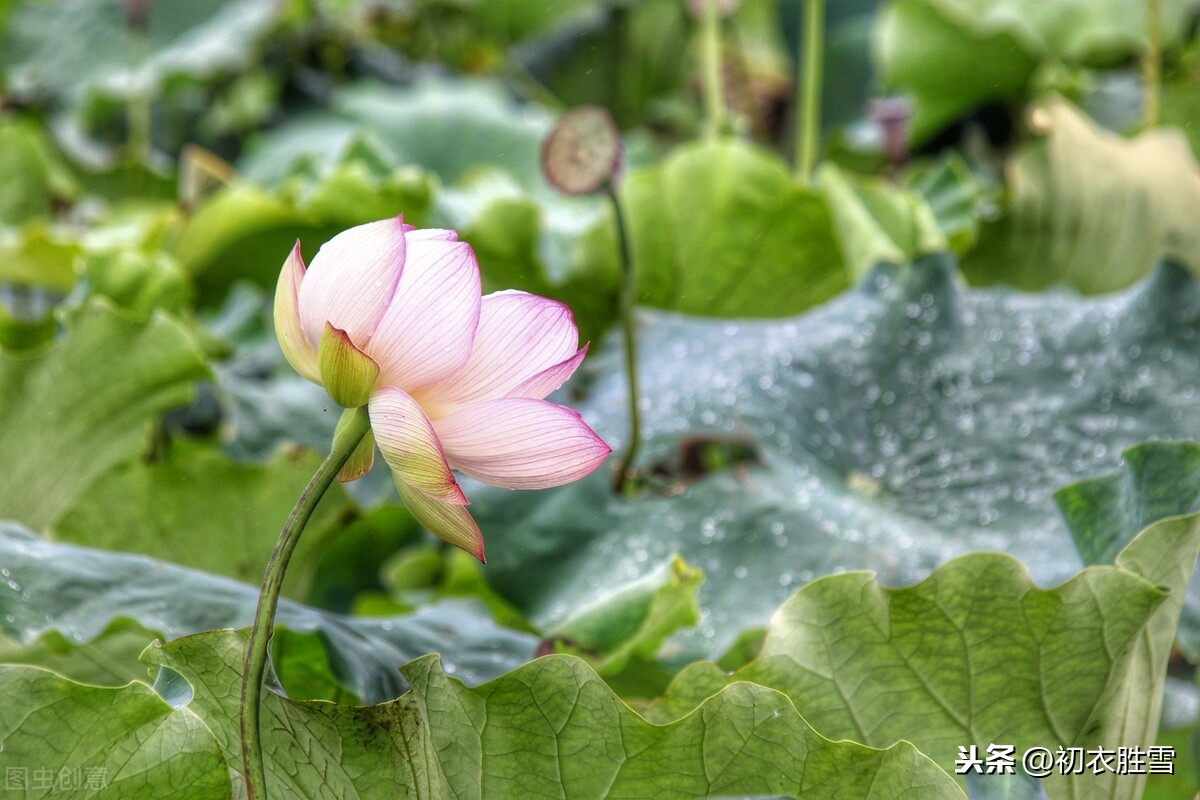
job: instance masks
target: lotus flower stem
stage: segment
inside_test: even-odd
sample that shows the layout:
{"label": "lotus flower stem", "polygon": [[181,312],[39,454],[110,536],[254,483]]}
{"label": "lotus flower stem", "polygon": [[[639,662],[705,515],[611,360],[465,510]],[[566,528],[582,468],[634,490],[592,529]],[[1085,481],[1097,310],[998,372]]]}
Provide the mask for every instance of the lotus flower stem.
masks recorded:
{"label": "lotus flower stem", "polygon": [[798,93],[796,100],[797,115],[796,124],[797,145],[796,156],[797,177],[804,186],[810,186],[816,158],[818,132],[820,125],[825,4],[824,0],[804,0],[803,29],[802,33],[803,63],[797,82]]}
{"label": "lotus flower stem", "polygon": [[267,800],[264,760],[259,733],[261,694],[274,618],[287,566],[302,533],[318,503],[371,427],[366,406],[346,412],[348,419],[335,436],[331,450],[301,494],[285,523],[267,564],[245,656],[240,703],[241,740],[247,800]]}
{"label": "lotus flower stem", "polygon": [[628,233],[620,202],[616,191],[610,182],[606,188],[613,207],[617,230],[622,271],[622,281],[620,297],[620,307],[624,338],[624,356],[629,402],[629,417],[630,427],[629,440],[615,477],[613,488],[617,494],[623,494],[635,458],[640,445],[640,423],[636,349],[636,327],[635,308],[637,297],[637,285]]}
{"label": "lotus flower stem", "polygon": [[720,135],[725,129],[725,105],[722,75],[721,26],[719,0],[705,0],[702,21],[702,68],[705,108],[710,134]]}
{"label": "lotus flower stem", "polygon": [[1160,105],[1161,44],[1162,33],[1161,28],[1161,0],[1145,0],[1146,20],[1146,50],[1144,56],[1142,73],[1143,83],[1143,105],[1142,126],[1144,130],[1156,127],[1159,121]]}

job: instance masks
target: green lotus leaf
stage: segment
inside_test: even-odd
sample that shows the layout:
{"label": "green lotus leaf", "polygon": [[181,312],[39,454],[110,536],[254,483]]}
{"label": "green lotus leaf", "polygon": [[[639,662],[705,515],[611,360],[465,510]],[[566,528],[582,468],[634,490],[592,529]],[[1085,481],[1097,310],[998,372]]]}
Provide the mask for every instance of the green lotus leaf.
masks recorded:
{"label": "green lotus leaf", "polygon": [[404,89],[366,81],[343,87],[333,97],[329,110],[301,116],[255,140],[238,164],[239,171],[251,180],[271,186],[281,186],[300,169],[333,156],[342,160],[367,144],[378,167],[418,166],[436,175],[444,184],[451,185],[481,166],[503,170],[530,187],[540,180],[540,144],[553,123],[549,113],[535,106],[524,108],[512,102],[498,84],[482,80],[429,79]]}
{"label": "green lotus leaf", "polygon": [[[883,751],[825,739],[815,733],[779,692],[741,682],[704,701],[695,713],[664,726],[653,726],[627,707],[582,660],[567,656],[545,657],[473,689],[446,674],[437,655],[429,655],[402,668],[412,692],[391,703],[370,707],[295,702],[268,692],[263,699],[263,734],[268,786],[285,795],[303,797],[332,792],[363,798],[406,796],[475,798],[518,794],[626,798],[643,797],[684,798],[727,795],[786,795],[810,798],[963,798],[954,780],[905,742]],[[241,763],[236,714],[245,641],[240,633],[225,631],[188,637],[147,651],[145,659],[180,672],[194,686],[195,696],[189,707],[210,725],[232,767]]]}
{"label": "green lotus leaf", "polygon": [[910,135],[914,143],[923,142],[960,116],[989,103],[1007,101],[1025,94],[1036,70],[1039,59],[1008,30],[980,30],[960,25],[932,0],[895,0],[881,7],[875,23],[873,50],[883,84],[889,88],[910,94],[914,100]]}
{"label": "green lotus leaf", "polygon": [[[1144,528],[1163,519],[1200,511],[1200,494],[1197,489],[1200,472],[1200,446],[1189,442],[1148,442],[1122,452],[1123,463],[1119,472],[1083,481],[1061,489],[1055,496],[1080,555],[1086,564],[1109,563]],[[1185,610],[1178,635],[1178,644],[1192,659],[1200,655],[1200,581],[1193,580],[1185,599]]]}
{"label": "green lotus leaf", "polygon": [[6,74],[9,89],[19,95],[49,94],[78,104],[93,94],[123,98],[137,94],[157,91],[172,78],[202,79],[224,71],[243,69],[258,63],[260,46],[270,29],[279,22],[284,10],[279,4],[254,0],[197,0],[183,4],[146,4],[143,32],[137,33],[127,17],[135,7],[118,0],[55,0],[17,5],[0,34],[0,67]]}
{"label": "green lotus leaf", "polygon": [[43,668],[76,682],[90,685],[115,687],[125,685],[132,681],[146,681],[153,677],[146,665],[139,662],[138,657],[148,644],[157,638],[157,634],[147,630],[131,620],[123,619],[113,622],[89,642],[85,643],[68,638],[55,631],[48,631],[36,639],[23,644],[0,633],[0,664],[33,666]]}
{"label": "green lotus leaf", "polygon": [[0,417],[5,421],[0,431],[0,458],[4,480],[0,482],[0,506],[3,516],[41,530],[56,521],[95,479],[145,446],[151,422],[164,410],[188,404],[194,382],[208,375],[207,366],[187,328],[165,315],[154,315],[146,322],[127,319],[104,303],[92,302],[68,314],[61,340],[32,354],[10,355],[0,352]]}
{"label": "green lotus leaf", "polygon": [[[801,188],[781,160],[763,150],[733,139],[684,144],[660,164],[628,172],[621,187],[641,305],[715,317],[762,317],[794,314],[826,300],[845,288],[849,281],[825,199],[817,192]],[[592,271],[617,275],[615,230],[610,226],[598,229],[586,243],[590,260],[609,265]]]}
{"label": "green lotus leaf", "polygon": [[[260,582],[267,557],[291,508],[321,461],[314,453],[279,453],[265,465],[235,463],[217,451],[181,443],[174,444],[165,460],[149,464],[138,462],[124,464],[97,480],[53,527],[56,540],[102,549],[146,555],[252,584]],[[316,566],[353,506],[340,484],[324,495],[291,562],[284,594],[302,600],[315,578]]]}
{"label": "green lotus leaf", "polygon": [[[971,554],[952,560],[915,587],[895,589],[882,588],[870,573],[851,573],[819,579],[800,590],[776,614],[759,657],[730,676],[703,662],[688,667],[675,679],[667,696],[649,710],[649,718],[660,722],[687,713],[719,686],[742,680],[781,690],[821,734],[884,746],[907,739],[951,772],[963,746],[1014,745],[1019,754],[1031,747],[1146,748],[1155,742],[1167,662],[1187,585],[1200,550],[1200,516],[1167,519],[1146,530],[1118,555],[1113,566],[1091,566],[1054,590],[1038,589],[1020,563],[1003,554]],[[1146,775],[1085,774],[1052,774],[1041,781],[1049,797],[1139,798]]]}
{"label": "green lotus leaf", "polygon": [[1067,284],[1088,295],[1122,289],[1147,275],[1162,256],[1194,269],[1200,268],[1200,238],[1193,220],[1200,214],[1200,170],[1180,130],[1155,129],[1128,140],[1103,130],[1067,102],[1056,98],[1030,112],[1030,126],[1043,137],[1020,148],[1009,167],[1010,206],[1005,217],[983,227],[980,244],[964,259],[964,274],[974,283],[1005,283],[1027,289],[1039,289],[1055,284]]}
{"label": "green lotus leaf", "polygon": [[0,690],[6,698],[0,709],[0,770],[5,776],[5,788],[27,798],[64,797],[82,798],[157,797],[185,797],[195,800],[222,800],[229,797],[229,777],[212,734],[191,710],[170,706],[148,686],[137,682],[118,688],[103,688],[79,684],[45,670],[19,666],[0,666]]}
{"label": "green lotus leaf", "polygon": [[[913,139],[922,142],[955,119],[987,103],[1006,103],[1025,98],[1033,89],[1038,69],[1065,64],[1077,66],[1110,66],[1130,57],[1140,56],[1145,46],[1145,6],[1120,0],[1063,0],[1051,3],[1030,0],[894,0],[882,6],[875,33],[875,54],[884,84],[911,94],[914,98]],[[1188,5],[1180,0],[1166,0],[1159,5],[1162,42],[1177,42],[1185,31]]]}

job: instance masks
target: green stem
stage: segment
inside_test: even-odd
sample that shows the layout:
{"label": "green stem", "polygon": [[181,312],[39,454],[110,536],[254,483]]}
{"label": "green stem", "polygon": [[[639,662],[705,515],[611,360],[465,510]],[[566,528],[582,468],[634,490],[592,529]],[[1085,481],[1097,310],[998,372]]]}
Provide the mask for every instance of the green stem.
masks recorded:
{"label": "green stem", "polygon": [[1143,130],[1155,127],[1159,123],[1160,103],[1161,48],[1161,0],[1145,0],[1146,14],[1146,34],[1147,42],[1142,72],[1144,96],[1142,126]]}
{"label": "green stem", "polygon": [[725,112],[724,91],[722,83],[721,30],[718,0],[706,0],[702,23],[702,67],[705,108],[710,133],[718,135],[725,130]]}
{"label": "green stem", "polygon": [[275,613],[287,566],[303,530],[320,500],[370,428],[366,406],[346,411],[329,453],[301,494],[285,523],[267,564],[245,658],[240,703],[241,741],[247,800],[267,800],[265,772],[260,736],[260,701]]}
{"label": "green stem", "polygon": [[[150,90],[145,86],[137,85],[136,81],[128,99],[126,109],[128,130],[127,155],[129,162],[137,164],[148,164],[151,147],[151,103]],[[143,31],[133,31],[132,59],[130,69],[132,75],[140,75],[137,66],[145,62],[148,51],[148,45]]]}
{"label": "green stem", "polygon": [[803,31],[803,61],[802,74],[798,76],[796,106],[799,111],[796,123],[797,139],[796,162],[797,177],[803,186],[809,186],[816,158],[817,142],[821,112],[820,107],[822,79],[824,24],[824,0],[804,0]]}
{"label": "green stem", "polygon": [[620,297],[620,309],[623,328],[625,369],[628,388],[630,432],[628,445],[622,458],[614,482],[614,492],[622,495],[630,474],[632,465],[640,445],[640,427],[639,398],[636,353],[636,329],[635,308],[637,297],[637,286],[629,237],[620,202],[616,191],[610,182],[607,186],[607,192],[613,207],[618,236],[622,274],[622,283]]}

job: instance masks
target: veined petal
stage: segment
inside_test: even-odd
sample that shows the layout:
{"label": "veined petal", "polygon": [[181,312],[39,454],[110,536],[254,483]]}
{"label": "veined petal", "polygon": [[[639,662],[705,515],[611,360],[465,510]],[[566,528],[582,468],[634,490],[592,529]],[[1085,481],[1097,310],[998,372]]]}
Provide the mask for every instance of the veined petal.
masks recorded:
{"label": "veined petal", "polygon": [[570,309],[558,301],[518,291],[492,293],[482,299],[478,326],[470,358],[461,370],[444,380],[419,392],[422,403],[437,417],[471,403],[513,395],[541,399],[562,384],[575,371],[584,351],[578,351],[578,333]]}
{"label": "veined petal", "polygon": [[536,399],[541,399],[557,389],[573,374],[582,362],[588,350],[587,344],[573,355],[554,365],[530,377],[506,393],[509,397],[524,397]]}
{"label": "veined petal", "polygon": [[412,397],[396,387],[382,386],[371,395],[368,409],[372,429],[381,453],[398,480],[442,503],[465,505],[467,501],[450,468],[438,436],[425,413]]}
{"label": "veined petal", "polygon": [[302,328],[299,312],[298,293],[305,276],[305,267],[298,239],[282,267],[277,285],[274,304],[274,321],[277,338],[281,349],[289,363],[300,375],[317,384],[321,383],[316,350]]}
{"label": "veined petal", "polygon": [[458,235],[456,231],[451,229],[438,229],[434,228],[424,229],[418,229],[406,228],[410,231],[407,235],[407,242],[411,243],[415,241],[428,240],[458,241]]}
{"label": "veined petal", "polygon": [[406,261],[405,237],[402,219],[398,217],[350,228],[324,244],[312,261],[298,295],[301,322],[310,341],[318,342],[326,321],[345,331],[361,349],[367,344],[392,300]]}
{"label": "veined petal", "polygon": [[467,552],[486,564],[483,537],[477,525],[464,505],[440,502],[421,491],[405,483],[398,473],[393,473],[394,481],[403,503],[416,520],[437,537]]}
{"label": "veined petal", "polygon": [[358,349],[346,333],[326,322],[318,348],[318,363],[323,384],[334,401],[345,408],[352,409],[367,404],[380,370],[378,364],[369,356]]}
{"label": "veined petal", "polygon": [[561,485],[578,479],[594,471],[611,451],[610,447],[598,437],[574,410],[543,401],[527,398],[502,398],[473,404],[435,423],[437,434],[452,466],[486,483],[513,489],[535,489]]}
{"label": "veined petal", "polygon": [[414,232],[409,234],[405,265],[393,301],[382,318],[370,343],[369,352],[381,365],[381,383],[409,390],[437,381],[459,370],[469,357],[480,312],[480,274],[474,254],[468,244],[437,238],[417,238]]}

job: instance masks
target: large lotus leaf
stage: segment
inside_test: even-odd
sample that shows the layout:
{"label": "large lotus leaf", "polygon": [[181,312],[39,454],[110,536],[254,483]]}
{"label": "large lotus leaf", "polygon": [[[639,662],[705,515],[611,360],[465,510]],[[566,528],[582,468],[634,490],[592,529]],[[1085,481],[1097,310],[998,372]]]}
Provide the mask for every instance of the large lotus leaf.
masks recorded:
{"label": "large lotus leaf", "polygon": [[[1030,91],[1039,65],[1062,63],[1106,66],[1140,54],[1145,48],[1146,4],[1114,0],[1060,0],[1048,3],[1035,0],[894,0],[883,7],[876,27],[875,52],[885,84],[909,92],[914,98],[913,139],[922,141],[949,122],[985,103],[1018,100]],[[1176,41],[1183,32],[1188,5],[1181,0],[1167,0],[1159,5],[1163,41]]]}
{"label": "large lotus leaf", "polygon": [[0,634],[0,664],[9,664],[35,666],[50,670],[75,682],[98,686],[121,686],[135,680],[145,681],[150,677],[146,665],[139,662],[138,657],[148,644],[157,638],[156,634],[127,619],[122,619],[110,625],[94,639],[86,644],[69,639],[56,632],[48,632],[36,640],[26,643],[20,643]]}
{"label": "large lotus leaf", "polygon": [[[119,0],[54,0],[17,4],[0,37],[0,68],[7,74],[8,90],[21,94],[46,93],[77,102],[94,93],[120,97],[156,91],[171,77],[202,79],[218,73],[249,67],[258,62],[258,44],[281,18],[285,6],[268,0],[195,0],[191,2],[133,4]],[[135,15],[139,7],[145,16],[143,36],[131,30],[127,15]]]}
{"label": "large lotus leaf", "polygon": [[[685,144],[660,164],[632,171],[624,177],[621,192],[628,224],[641,304],[707,316],[777,316],[795,313],[822,302],[846,287],[848,279],[824,197],[799,185],[781,161],[765,151],[734,139]],[[612,262],[607,272],[616,273],[616,238],[612,229],[600,229],[590,242],[593,259]]]}
{"label": "large lotus leaf", "polygon": [[0,355],[0,462],[3,478],[0,482],[0,515],[39,530],[51,524],[72,505],[90,483],[118,463],[132,456],[145,441],[151,419],[166,409],[188,403],[194,382],[207,374],[205,363],[191,336],[179,322],[160,314],[143,323],[124,318],[105,304],[92,303],[68,315],[63,339],[33,355]]}
{"label": "large lotus leaf", "polygon": [[[1055,497],[1085,564],[1108,563],[1140,530],[1161,519],[1200,511],[1200,446],[1192,443],[1171,443],[1153,442],[1124,451],[1122,469],[1117,473],[1084,481],[1061,489]],[[1178,637],[1179,646],[1194,659],[1200,657],[1200,581],[1193,580],[1185,601],[1185,611]]]}
{"label": "large lotus leaf", "polygon": [[[4,563],[4,582],[0,582],[0,633],[26,644],[51,631],[79,644],[92,641],[115,620],[128,618],[169,638],[226,627],[245,627],[251,623],[258,594],[257,587],[145,557],[37,540],[16,525],[0,524],[0,563]],[[283,598],[277,616],[278,624],[294,633],[318,635],[324,644],[333,676],[366,702],[378,702],[398,696],[405,688],[396,667],[426,652],[441,652],[456,674],[473,683],[490,678],[529,659],[537,646],[535,638],[496,626],[484,611],[470,602],[447,602],[426,606],[411,615],[383,618],[350,617],[324,612]]]}
{"label": "large lotus leaf", "polygon": [[[1146,39],[1146,7],[1120,0],[1059,0],[1053,4],[1034,0],[924,0],[967,29],[979,31],[1009,31],[1034,52],[1044,57],[1056,57],[1080,63],[1111,63],[1131,54],[1140,54]],[[1188,5],[1180,0],[1166,0],[1157,4],[1163,42],[1175,41],[1183,32]]]}
{"label": "large lotus leaf", "polygon": [[1026,90],[1037,68],[1037,59],[1009,32],[965,29],[947,16],[929,0],[894,0],[880,10],[875,29],[873,49],[883,84],[890,89],[903,91],[913,97],[911,136],[915,143],[923,142],[958,117],[982,105],[1021,96]]}
{"label": "large lotus leaf", "polygon": [[1001,221],[985,228],[982,242],[965,260],[964,273],[975,283],[1003,282],[1031,290],[1055,283],[1067,283],[1088,294],[1116,290],[1142,278],[1163,255],[1193,268],[1200,267],[1200,235],[1194,222],[1200,211],[1200,171],[1183,135],[1174,129],[1155,129],[1128,141],[1100,128],[1067,102],[1057,98],[1030,112],[1030,126],[1044,137],[1023,147],[1007,168],[1012,207]]}
{"label": "large lotus leaf", "polygon": [[[915,587],[883,589],[868,572],[826,577],[801,589],[775,615],[761,654],[753,663],[729,676],[703,661],[686,669],[648,715],[656,721],[677,718],[726,682],[746,681],[782,690],[821,734],[885,747],[898,740],[910,741],[949,771],[965,745],[1013,744],[1019,754],[1031,747],[1147,747],[1155,742],[1167,662],[1186,587],[1200,549],[1200,517],[1165,520],[1142,534],[1109,567],[1092,566],[1053,590],[1038,589],[1021,563],[1002,554],[972,554],[952,560]],[[1138,798],[1143,777],[1110,774],[1053,775],[1042,781],[1050,797]]]}
{"label": "large lotus leaf", "polygon": [[[609,469],[559,489],[517,493],[469,485],[473,513],[489,541],[488,580],[543,629],[649,572],[677,552],[708,577],[701,589],[700,638],[683,643],[690,652],[719,656],[744,628],[761,626],[792,591],[817,576],[845,569],[872,568],[886,584],[918,581],[938,564],[965,551],[1001,550],[1021,558],[1039,583],[1062,582],[1082,566],[1051,496],[1055,489],[1116,467],[1122,449],[1154,437],[1183,438],[1200,428],[1200,407],[1194,402],[1199,365],[1200,292],[1185,270],[1168,265],[1126,293],[1085,300],[1065,292],[1028,295],[1008,290],[959,288],[951,261],[938,256],[904,267],[880,266],[853,290],[808,314],[788,320],[721,322],[646,311],[640,315],[639,360],[646,445],[638,464],[649,473],[668,467],[680,485],[626,499],[611,494]],[[619,454],[627,436],[620,340],[614,337],[588,362],[592,380],[578,409]],[[704,441],[755,452],[733,469],[697,475],[687,458]]]}
{"label": "large lotus leaf", "polygon": [[280,185],[293,175],[298,166],[350,153],[365,136],[378,157],[390,166],[415,165],[430,171],[447,184],[454,184],[472,170],[484,165],[505,170],[529,186],[540,179],[540,145],[553,122],[549,113],[537,106],[520,106],[511,101],[498,84],[481,80],[429,79],[404,89],[373,82],[362,82],[343,87],[333,94],[330,110],[299,117],[255,140],[238,163],[239,171],[249,179],[269,185]]}
{"label": "large lotus leaf", "polygon": [[5,699],[0,706],[0,765],[5,776],[5,792],[14,791],[24,798],[64,797],[77,798],[187,797],[191,800],[222,800],[229,797],[229,778],[216,742],[204,723],[189,709],[173,709],[147,685],[135,682],[120,688],[84,686],[45,670],[30,667],[0,666],[0,689]]}
{"label": "large lotus leaf", "polygon": [[[263,733],[268,785],[282,795],[300,797],[333,794],[367,799],[403,796],[472,798],[528,795],[624,798],[778,795],[812,798],[963,798],[954,780],[905,742],[883,751],[822,738],[809,727],[781,693],[741,682],[704,701],[695,713],[663,726],[651,725],[631,710],[579,659],[562,655],[540,659],[472,690],[446,674],[435,654],[407,664],[402,670],[413,691],[392,703],[371,707],[294,702],[270,693],[263,696]],[[233,631],[192,636],[146,652],[146,658],[184,674],[196,691],[190,707],[210,725],[232,767],[241,763],[236,719],[244,641]]]}
{"label": "large lotus leaf", "polygon": [[[279,453],[266,465],[234,463],[218,451],[176,444],[166,460],[150,464],[138,462],[125,464],[97,480],[54,526],[55,539],[96,548],[146,555],[253,584],[260,582],[267,557],[289,512],[321,461],[313,452]],[[285,594],[297,599],[305,598],[319,559],[342,527],[343,518],[354,507],[339,483],[323,496],[289,565]]]}

